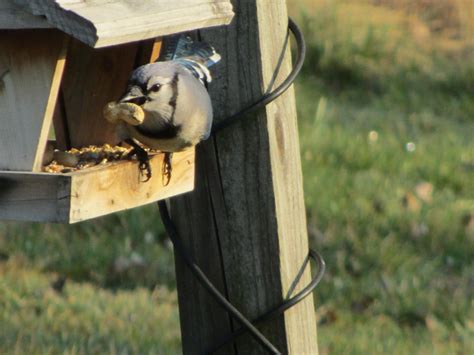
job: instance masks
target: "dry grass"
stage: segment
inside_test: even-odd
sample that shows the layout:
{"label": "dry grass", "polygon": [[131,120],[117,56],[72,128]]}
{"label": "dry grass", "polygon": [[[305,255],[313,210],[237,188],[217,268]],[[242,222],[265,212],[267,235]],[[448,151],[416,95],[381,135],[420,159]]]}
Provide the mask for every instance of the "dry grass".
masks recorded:
{"label": "dry grass", "polygon": [[[348,19],[347,28],[351,28],[355,25],[360,24],[379,26],[384,24],[389,28],[404,28],[407,32],[408,36],[413,38],[424,50],[441,50],[453,54],[464,53],[471,54],[474,50],[474,2],[470,0],[289,0],[290,15],[296,16],[301,8],[311,17],[322,11],[326,11],[332,8],[339,12],[338,16],[342,16]],[[395,36],[394,41],[402,34],[399,33],[391,33]]]}
{"label": "dry grass", "polygon": [[470,0],[419,0],[415,1],[411,0],[371,0],[370,2],[376,5],[384,6],[395,9],[401,10],[406,13],[409,13],[422,19],[427,23],[432,32],[440,32],[446,34],[455,38],[464,37],[472,30],[473,10],[473,2]]}

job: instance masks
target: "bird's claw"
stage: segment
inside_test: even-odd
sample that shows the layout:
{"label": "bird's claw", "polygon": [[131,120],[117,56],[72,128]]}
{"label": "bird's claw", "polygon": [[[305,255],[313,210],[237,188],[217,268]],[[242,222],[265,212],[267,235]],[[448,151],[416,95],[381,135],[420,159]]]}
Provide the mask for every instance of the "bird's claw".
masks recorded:
{"label": "bird's claw", "polygon": [[141,161],[139,162],[139,166],[140,176],[145,178],[146,179],[140,181],[145,182],[146,182],[150,180],[152,176],[151,169],[151,168],[148,157],[146,161]]}
{"label": "bird's claw", "polygon": [[152,176],[151,168],[149,160],[149,156],[147,152],[141,147],[132,141],[126,142],[134,147],[128,154],[129,158],[135,156],[139,163],[139,169],[140,177],[145,179],[140,180],[143,182],[146,182],[150,180]]}
{"label": "bird's claw", "polygon": [[162,180],[163,186],[167,186],[169,183],[171,179],[172,171],[172,153],[171,153],[166,152],[164,156],[162,167]]}

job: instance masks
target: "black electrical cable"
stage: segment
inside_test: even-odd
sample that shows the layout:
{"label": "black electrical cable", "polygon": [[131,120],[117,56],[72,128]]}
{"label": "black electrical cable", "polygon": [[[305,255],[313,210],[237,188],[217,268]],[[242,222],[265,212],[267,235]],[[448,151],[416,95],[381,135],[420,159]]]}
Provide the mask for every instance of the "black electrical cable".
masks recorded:
{"label": "black electrical cable", "polygon": [[310,250],[309,255],[318,265],[318,271],[316,275],[304,289],[283,303],[250,322],[247,318],[240,313],[215,287],[200,268],[193,260],[179,238],[176,228],[171,219],[165,201],[159,201],[158,203],[161,217],[164,225],[169,237],[173,244],[175,249],[183,259],[186,264],[201,283],[225,309],[244,325],[225,339],[212,349],[209,353],[213,353],[217,351],[222,347],[235,339],[246,331],[250,331],[259,342],[263,346],[273,354],[280,354],[276,348],[258,331],[253,324],[264,322],[281,314],[302,300],[310,294],[321,280],[325,270],[325,264],[322,258],[317,252]]}
{"label": "black electrical cable", "polygon": [[212,133],[214,133],[224,128],[225,128],[238,121],[242,116],[267,105],[281,95],[293,84],[303,65],[306,53],[306,44],[302,32],[293,20],[289,17],[288,22],[288,27],[294,36],[298,50],[297,53],[297,57],[292,70],[287,77],[276,89],[269,93],[263,95],[260,99],[230,116],[222,120],[217,120],[217,122],[213,124]]}
{"label": "black electrical cable", "polygon": [[[323,276],[325,271],[325,263],[320,254],[315,251],[310,249],[309,252],[309,258],[316,262],[318,266],[317,273],[306,287],[294,296],[279,305],[273,309],[256,318],[251,321],[252,324],[259,324],[274,318],[280,315],[301,301],[308,296],[309,296],[319,283]],[[243,334],[248,330],[244,327],[241,327],[228,336],[217,345],[209,351],[210,354],[215,353],[227,344]]]}
{"label": "black electrical cable", "polygon": [[[275,347],[254,325],[268,320],[280,315],[309,295],[313,291],[320,281],[325,271],[325,264],[323,258],[316,252],[310,249],[307,261],[312,258],[318,265],[318,271],[309,284],[302,290],[273,309],[251,321],[241,314],[210,281],[195,262],[182,243],[179,237],[175,226],[170,218],[167,206],[165,201],[159,201],[158,204],[162,220],[168,235],[178,253],[204,288],[236,319],[240,322],[243,326],[235,331],[213,348],[209,353],[215,352],[247,331],[268,351],[273,354],[281,354]],[[248,113],[263,107],[277,98],[287,90],[293,83],[302,68],[306,51],[306,47],[302,33],[294,21],[289,17],[288,24],[289,30],[293,33],[298,48],[297,57],[293,69],[284,81],[278,87],[268,94],[265,94],[257,101],[225,119],[219,121],[212,126],[212,133],[229,126]]]}
{"label": "black electrical cable", "polygon": [[169,238],[172,242],[175,249],[179,254],[195,276],[199,280],[201,284],[232,316],[243,324],[252,334],[260,344],[273,354],[281,354],[267,338],[256,328],[252,325],[250,321],[237,310],[215,287],[196,263],[194,262],[179,238],[177,231],[169,215],[168,209],[165,201],[162,200],[158,202],[161,217]]}

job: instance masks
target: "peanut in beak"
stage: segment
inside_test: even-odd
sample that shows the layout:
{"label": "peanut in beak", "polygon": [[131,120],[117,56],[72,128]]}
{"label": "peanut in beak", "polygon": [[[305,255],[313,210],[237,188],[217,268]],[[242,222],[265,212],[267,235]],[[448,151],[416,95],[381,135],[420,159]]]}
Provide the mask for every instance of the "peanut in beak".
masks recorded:
{"label": "peanut in beak", "polygon": [[136,126],[142,124],[144,120],[145,116],[143,109],[139,106],[135,104],[131,103],[119,103],[114,101],[110,102],[104,107],[103,112],[105,119],[111,123],[116,124],[120,122],[118,121],[123,121],[131,125]]}

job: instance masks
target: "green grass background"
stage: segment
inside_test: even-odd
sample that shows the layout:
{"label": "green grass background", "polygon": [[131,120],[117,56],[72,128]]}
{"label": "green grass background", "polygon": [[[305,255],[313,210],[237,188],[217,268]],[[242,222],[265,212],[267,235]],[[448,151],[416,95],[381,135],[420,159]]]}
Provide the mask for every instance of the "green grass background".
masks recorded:
{"label": "green grass background", "polygon": [[[392,0],[364,1],[293,0],[289,2],[290,11],[304,29],[308,44],[308,55],[303,72],[296,85],[305,193],[310,243],[323,254],[327,262],[327,272],[315,295],[317,309],[319,346],[321,354],[474,354],[474,177],[474,60],[473,3],[469,1]],[[180,336],[172,251],[157,220],[156,206],[149,206],[72,226],[8,222],[0,224],[0,353],[135,354],[174,354],[180,352]],[[67,278],[63,292],[55,292],[52,284],[63,277]]]}

